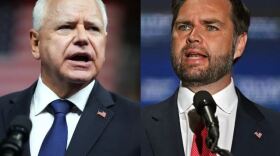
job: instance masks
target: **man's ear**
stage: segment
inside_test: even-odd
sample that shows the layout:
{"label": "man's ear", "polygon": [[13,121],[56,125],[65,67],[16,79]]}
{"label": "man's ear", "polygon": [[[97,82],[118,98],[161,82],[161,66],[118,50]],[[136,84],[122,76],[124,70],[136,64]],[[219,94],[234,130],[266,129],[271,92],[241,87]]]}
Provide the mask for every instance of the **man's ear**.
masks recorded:
{"label": "man's ear", "polygon": [[39,45],[39,34],[36,30],[32,29],[30,31],[30,41],[32,53],[33,57],[37,60],[41,59],[40,58]]}
{"label": "man's ear", "polygon": [[243,53],[245,49],[247,41],[247,37],[248,37],[247,33],[244,32],[244,33],[238,36],[236,41],[236,45],[235,49],[234,58],[235,61],[242,56]]}

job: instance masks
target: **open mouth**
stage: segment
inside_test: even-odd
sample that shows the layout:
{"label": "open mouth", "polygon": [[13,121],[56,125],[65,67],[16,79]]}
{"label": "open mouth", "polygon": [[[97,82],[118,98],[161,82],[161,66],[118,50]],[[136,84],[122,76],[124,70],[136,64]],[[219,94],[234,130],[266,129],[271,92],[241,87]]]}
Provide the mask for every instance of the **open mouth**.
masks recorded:
{"label": "open mouth", "polygon": [[205,58],[209,56],[199,53],[187,53],[185,56],[188,58],[198,58],[202,57]]}
{"label": "open mouth", "polygon": [[89,54],[85,53],[78,53],[76,54],[75,54],[69,57],[68,59],[74,61],[76,61],[87,62],[91,60],[91,56]]}

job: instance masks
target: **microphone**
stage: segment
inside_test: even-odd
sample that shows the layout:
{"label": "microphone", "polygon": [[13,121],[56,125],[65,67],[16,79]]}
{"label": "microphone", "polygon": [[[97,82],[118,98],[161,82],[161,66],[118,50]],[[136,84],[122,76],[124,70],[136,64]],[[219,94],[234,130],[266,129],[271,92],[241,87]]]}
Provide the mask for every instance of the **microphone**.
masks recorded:
{"label": "microphone", "polygon": [[16,117],[15,118],[10,124],[7,136],[1,144],[0,147],[0,155],[3,156],[20,156],[21,154],[22,148],[24,143],[28,140],[30,131],[31,131],[32,125],[32,124],[29,118],[25,116],[21,115]]}
{"label": "microphone", "polygon": [[217,117],[215,116],[216,108],[216,104],[210,93],[206,91],[199,91],[194,95],[193,102],[195,108],[197,112],[202,118],[208,131],[208,135],[206,139],[206,144],[208,148],[212,151],[215,151],[215,148],[217,145],[219,137],[219,125]]}
{"label": "microphone", "polygon": [[194,104],[195,109],[197,112],[202,118],[203,119],[208,131],[208,135],[206,139],[206,144],[207,146],[212,152],[217,153],[222,156],[233,156],[230,152],[224,149],[218,147],[217,145],[219,137],[219,127],[218,118],[214,115],[216,111],[216,104],[213,98],[209,92],[205,91],[198,91],[194,96],[193,102]]}

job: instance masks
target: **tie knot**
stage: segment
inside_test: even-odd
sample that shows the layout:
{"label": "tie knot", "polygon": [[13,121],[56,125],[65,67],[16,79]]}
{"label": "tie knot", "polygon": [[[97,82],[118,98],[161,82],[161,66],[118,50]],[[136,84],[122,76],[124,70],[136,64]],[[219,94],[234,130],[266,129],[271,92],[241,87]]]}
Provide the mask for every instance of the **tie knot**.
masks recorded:
{"label": "tie knot", "polygon": [[54,101],[51,103],[51,106],[55,114],[61,113],[65,115],[70,111],[71,103],[67,100],[63,100],[59,99]]}

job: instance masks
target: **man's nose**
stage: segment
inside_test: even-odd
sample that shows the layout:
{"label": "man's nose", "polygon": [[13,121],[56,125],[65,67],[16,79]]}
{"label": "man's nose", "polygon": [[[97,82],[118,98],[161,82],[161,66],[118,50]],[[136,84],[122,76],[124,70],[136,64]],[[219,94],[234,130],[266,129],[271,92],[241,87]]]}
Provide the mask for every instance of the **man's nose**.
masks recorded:
{"label": "man's nose", "polygon": [[77,32],[75,37],[75,41],[74,44],[78,46],[85,46],[89,44],[89,42],[87,32],[85,28],[83,27],[85,26],[78,26],[76,32]]}
{"label": "man's nose", "polygon": [[187,41],[188,43],[192,43],[199,42],[197,43],[201,42],[202,38],[201,40],[201,33],[199,29],[195,28],[193,28],[189,33],[187,37]]}

